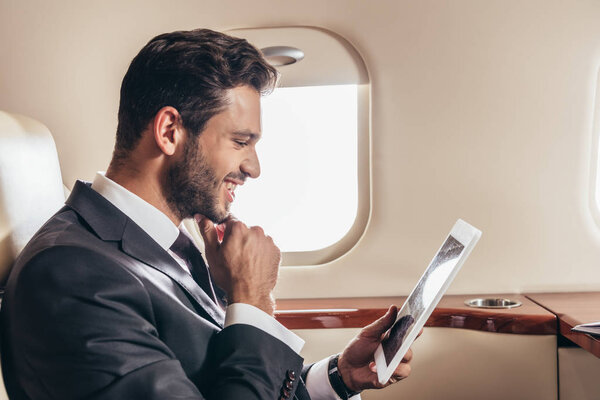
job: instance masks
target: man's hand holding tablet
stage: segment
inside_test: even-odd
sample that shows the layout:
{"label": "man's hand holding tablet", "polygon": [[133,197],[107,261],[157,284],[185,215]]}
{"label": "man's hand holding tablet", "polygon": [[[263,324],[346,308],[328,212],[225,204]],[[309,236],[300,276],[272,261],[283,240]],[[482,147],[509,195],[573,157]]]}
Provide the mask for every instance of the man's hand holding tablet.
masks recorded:
{"label": "man's hand holding tablet", "polygon": [[388,310],[384,316],[362,329],[360,333],[352,340],[340,355],[338,363],[338,370],[343,379],[345,385],[351,390],[355,392],[359,392],[365,389],[379,388],[383,388],[407,377],[411,371],[410,362],[412,358],[412,351],[409,349],[393,373],[391,378],[383,384],[378,381],[375,363],[373,360],[373,355],[375,351],[379,346],[385,334],[392,326],[396,320],[398,310],[396,306],[392,305]]}

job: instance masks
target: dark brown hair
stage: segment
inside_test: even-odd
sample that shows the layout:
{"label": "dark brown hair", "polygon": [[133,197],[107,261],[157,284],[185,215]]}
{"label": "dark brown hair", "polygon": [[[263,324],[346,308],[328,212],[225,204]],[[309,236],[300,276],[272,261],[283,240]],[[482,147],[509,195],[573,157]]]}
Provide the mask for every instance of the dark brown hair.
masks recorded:
{"label": "dark brown hair", "polygon": [[114,156],[115,159],[123,158],[134,148],[147,125],[162,107],[171,106],[177,109],[181,117],[184,128],[192,135],[199,135],[203,130],[207,121],[227,105],[225,94],[226,90],[247,84],[263,94],[273,89],[276,83],[278,73],[263,57],[259,51],[245,40],[233,37],[207,29],[190,30],[162,34],[150,40],[132,61],[121,85],[117,133]]}

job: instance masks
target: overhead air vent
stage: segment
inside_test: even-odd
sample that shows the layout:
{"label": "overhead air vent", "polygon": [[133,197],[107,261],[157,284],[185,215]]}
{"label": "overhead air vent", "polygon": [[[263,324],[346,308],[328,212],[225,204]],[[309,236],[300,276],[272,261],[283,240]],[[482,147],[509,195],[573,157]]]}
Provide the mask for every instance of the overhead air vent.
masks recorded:
{"label": "overhead air vent", "polygon": [[304,52],[297,48],[289,46],[272,46],[270,47],[266,47],[261,49],[261,51],[268,62],[274,66],[283,66],[293,64],[300,61],[304,58]]}

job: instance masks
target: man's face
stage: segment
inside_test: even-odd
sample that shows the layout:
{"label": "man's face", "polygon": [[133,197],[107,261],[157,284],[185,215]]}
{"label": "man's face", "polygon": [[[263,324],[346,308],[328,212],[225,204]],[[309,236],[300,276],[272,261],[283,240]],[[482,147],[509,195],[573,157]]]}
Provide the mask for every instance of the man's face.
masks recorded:
{"label": "man's face", "polygon": [[260,94],[248,86],[241,86],[227,91],[228,105],[225,110],[212,117],[207,123],[204,131],[196,138],[188,136],[183,156],[172,164],[167,173],[166,192],[168,204],[182,218],[186,218],[198,213],[202,214],[219,224],[229,215],[229,208],[235,197],[235,188],[243,183],[247,177],[256,178],[260,175],[260,167],[255,148],[256,143],[260,138]]}

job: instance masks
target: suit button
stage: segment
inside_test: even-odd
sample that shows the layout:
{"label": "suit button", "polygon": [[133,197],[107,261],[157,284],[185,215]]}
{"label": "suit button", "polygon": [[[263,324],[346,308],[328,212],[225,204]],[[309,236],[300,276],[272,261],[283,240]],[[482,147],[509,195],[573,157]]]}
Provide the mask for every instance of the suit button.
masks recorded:
{"label": "suit button", "polygon": [[282,395],[283,396],[280,396],[278,400],[289,400],[287,398]]}
{"label": "suit button", "polygon": [[291,393],[290,391],[284,388],[282,388],[281,392],[281,396],[285,398],[286,399],[288,399],[290,397]]}
{"label": "suit button", "polygon": [[288,380],[287,381],[286,379],[285,384],[286,389],[290,390],[293,388],[293,384],[292,381]]}
{"label": "suit button", "polygon": [[291,370],[288,370],[287,372],[287,376],[289,380],[293,382],[296,378],[296,376],[295,371]]}

